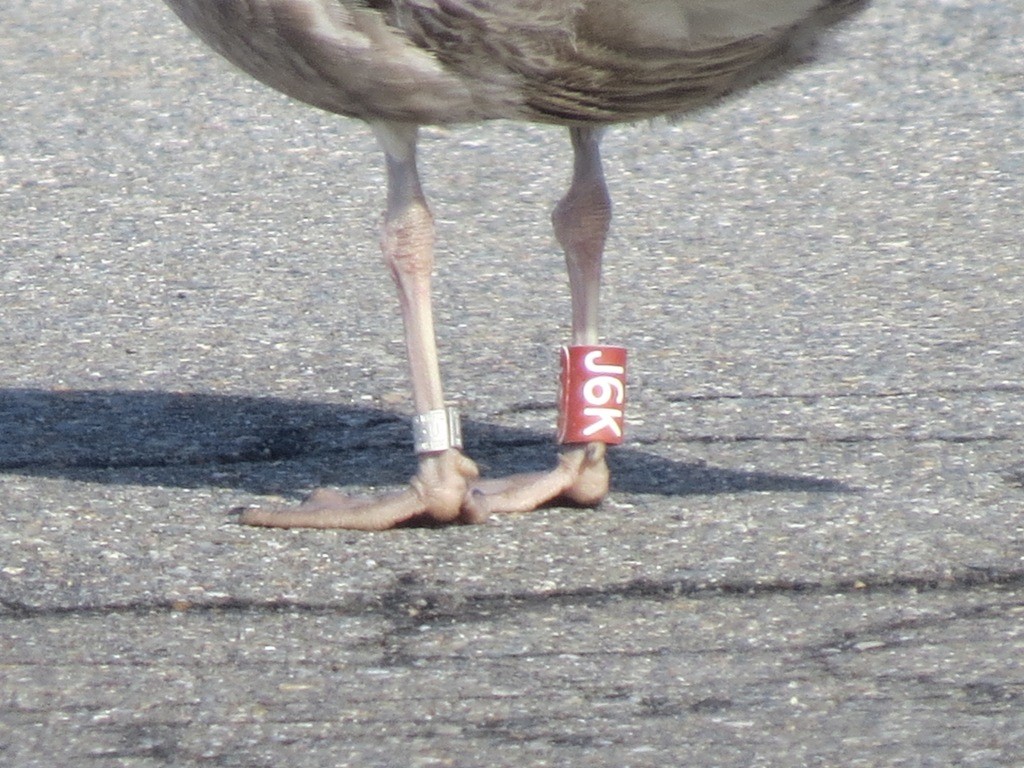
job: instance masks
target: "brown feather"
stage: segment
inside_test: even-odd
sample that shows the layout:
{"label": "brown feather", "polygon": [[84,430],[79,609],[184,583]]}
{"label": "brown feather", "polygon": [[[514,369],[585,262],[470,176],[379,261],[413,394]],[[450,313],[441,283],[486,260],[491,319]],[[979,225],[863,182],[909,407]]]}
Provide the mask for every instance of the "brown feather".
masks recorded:
{"label": "brown feather", "polygon": [[184,21],[221,54],[260,80],[296,98],[332,112],[368,120],[437,125],[507,117],[562,124],[603,124],[678,114],[781,71],[807,57],[807,46],[821,29],[865,6],[864,0],[401,0],[166,0]]}

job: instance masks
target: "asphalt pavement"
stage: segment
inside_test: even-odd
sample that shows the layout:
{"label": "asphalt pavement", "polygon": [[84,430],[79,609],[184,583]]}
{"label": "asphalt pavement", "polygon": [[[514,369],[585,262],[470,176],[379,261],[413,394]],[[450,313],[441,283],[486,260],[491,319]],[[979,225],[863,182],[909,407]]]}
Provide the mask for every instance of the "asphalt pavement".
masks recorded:
{"label": "asphalt pavement", "polygon": [[[723,766],[1024,766],[1024,248],[1019,226],[1024,195],[1024,3],[882,0],[840,33],[817,62],[687,120],[614,129],[603,144],[615,210],[603,304],[603,337],[631,350],[628,442],[613,453],[613,493],[598,510],[552,508],[475,527],[405,529],[378,534],[244,529],[224,512],[237,505],[297,498],[319,484],[363,491],[400,484],[412,473],[407,380],[396,301],[376,244],[384,196],[382,159],[366,126],[306,109],[239,75],[203,48],[159,2],[13,0],[0,11],[0,330],[0,764],[7,766]],[[447,395],[463,409],[468,450],[491,475],[542,467],[552,462],[557,348],[568,339],[568,289],[547,218],[569,175],[568,138],[557,128],[497,123],[424,132],[422,168],[439,229],[436,307]]]}

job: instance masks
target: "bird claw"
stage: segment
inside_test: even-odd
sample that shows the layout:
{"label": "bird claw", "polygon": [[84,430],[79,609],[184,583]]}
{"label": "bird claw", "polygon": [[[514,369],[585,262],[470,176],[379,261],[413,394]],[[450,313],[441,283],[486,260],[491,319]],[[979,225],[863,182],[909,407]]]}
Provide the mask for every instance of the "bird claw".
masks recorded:
{"label": "bird claw", "polygon": [[422,458],[419,472],[404,490],[375,498],[349,496],[327,489],[314,490],[299,506],[284,509],[246,508],[239,511],[239,522],[246,525],[289,528],[333,528],[378,531],[418,520],[444,524],[452,523],[477,524],[485,522],[491,514],[528,512],[560,499],[582,506],[594,506],[607,494],[609,478],[603,443],[593,443],[586,445],[573,445],[563,451],[555,468],[547,472],[525,473],[498,479],[479,480],[475,464],[455,449]]}
{"label": "bird claw", "polygon": [[474,514],[485,519],[491,514],[528,512],[556,501],[565,501],[577,506],[594,507],[607,495],[609,484],[609,471],[605,461],[606,447],[603,443],[590,443],[585,445],[570,445],[563,450],[555,467],[547,472],[517,474],[505,478],[480,480],[475,483],[463,507],[471,507]]}

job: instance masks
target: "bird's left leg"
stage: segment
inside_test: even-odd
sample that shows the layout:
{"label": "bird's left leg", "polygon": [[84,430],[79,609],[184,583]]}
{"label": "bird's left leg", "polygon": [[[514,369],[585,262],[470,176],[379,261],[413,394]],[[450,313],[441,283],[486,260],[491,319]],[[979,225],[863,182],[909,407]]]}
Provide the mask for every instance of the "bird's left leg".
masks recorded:
{"label": "bird's left leg", "polygon": [[[373,126],[387,158],[388,195],[382,235],[382,252],[398,289],[411,374],[415,412],[414,425],[419,461],[418,471],[407,489],[377,498],[354,498],[329,490],[317,490],[296,508],[280,510],[249,509],[242,512],[241,523],[280,527],[344,528],[370,530],[385,529],[414,518],[431,519],[438,522],[454,522],[463,519],[463,501],[478,473],[475,464],[462,454],[457,415],[445,408],[431,311],[430,282],[434,263],[433,246],[434,232],[433,221],[422,192],[415,163],[416,129],[412,126],[380,124]],[[464,522],[477,522],[481,519],[469,509]]]}

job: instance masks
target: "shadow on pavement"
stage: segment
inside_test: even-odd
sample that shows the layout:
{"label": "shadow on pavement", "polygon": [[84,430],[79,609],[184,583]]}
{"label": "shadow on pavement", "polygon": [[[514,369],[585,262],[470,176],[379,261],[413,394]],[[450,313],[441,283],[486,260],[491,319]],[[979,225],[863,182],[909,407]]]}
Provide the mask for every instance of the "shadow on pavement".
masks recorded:
{"label": "shadow on pavement", "polygon": [[[272,463],[329,458],[330,470],[316,473],[318,482],[328,485],[385,485],[403,483],[415,470],[407,418],[376,408],[241,396],[155,391],[0,389],[0,473],[75,478],[86,476],[94,482],[157,484],[184,487],[218,486],[254,492],[299,493],[287,480],[276,476],[270,486],[260,467]],[[835,480],[811,476],[739,471],[665,458],[635,445],[616,448],[611,458],[614,489],[622,492],[685,495],[759,491],[839,493],[857,490]],[[467,419],[463,425],[467,450],[488,476],[535,470],[551,466],[557,450],[549,433]],[[234,467],[248,471],[219,471]],[[135,471],[128,480],[124,471]]]}

